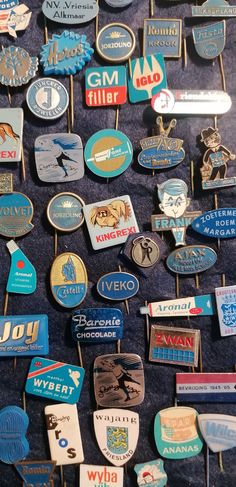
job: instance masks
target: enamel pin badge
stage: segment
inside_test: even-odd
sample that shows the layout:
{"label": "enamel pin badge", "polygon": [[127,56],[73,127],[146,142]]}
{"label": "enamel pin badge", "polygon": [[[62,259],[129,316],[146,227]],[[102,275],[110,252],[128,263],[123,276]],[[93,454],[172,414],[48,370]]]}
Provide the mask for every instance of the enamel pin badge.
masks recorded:
{"label": "enamel pin badge", "polygon": [[54,196],[49,202],[47,208],[47,217],[50,224],[56,229],[62,232],[71,232],[76,230],[83,224],[84,220],[83,211],[82,211],[85,204],[83,200],[79,196],[74,193],[64,192],[66,193],[60,193]]}
{"label": "enamel pin badge", "polygon": [[133,275],[129,273],[120,271],[118,272],[113,272],[102,276],[97,283],[97,290],[100,296],[106,299],[110,300],[121,301],[129,299],[135,295],[136,295],[139,289],[139,282],[137,278]]}
{"label": "enamel pin badge", "polygon": [[178,402],[197,403],[236,403],[236,373],[176,373],[176,396]]}
{"label": "enamel pin badge", "polygon": [[182,49],[182,19],[176,19],[150,18],[148,19],[144,19],[143,44],[143,52],[145,56],[154,54],[158,53],[162,54],[164,58],[180,58]]}
{"label": "enamel pin badge", "polygon": [[0,357],[11,356],[22,356],[47,355],[49,350],[48,345],[48,315],[34,315],[0,316]]}
{"label": "enamel pin badge", "polygon": [[84,462],[84,457],[80,429],[77,407],[77,404],[65,404],[65,403],[47,406],[45,408],[46,425],[50,449],[51,457],[56,463],[56,465],[63,465],[78,464]]}
{"label": "enamel pin badge", "polygon": [[12,87],[16,87],[21,86],[28,83],[31,79],[35,77],[38,69],[38,57],[31,57],[28,52],[24,49],[18,46],[10,46],[3,49],[0,53],[0,83],[6,86]]}
{"label": "enamel pin badge", "polygon": [[93,249],[97,250],[124,243],[127,239],[128,235],[139,232],[139,228],[136,219],[130,197],[125,195],[83,206],[84,216],[89,233]]}
{"label": "enamel pin badge", "polygon": [[192,16],[195,17],[236,17],[236,5],[229,5],[229,3],[225,0],[207,0],[201,5],[203,6],[193,6],[192,9]]}
{"label": "enamel pin badge", "polygon": [[73,75],[82,70],[85,64],[90,61],[94,51],[90,46],[86,39],[86,35],[80,35],[71,31],[65,31],[60,35],[54,34],[47,44],[43,45],[40,57],[41,57],[41,63],[43,66],[44,75]]}
{"label": "enamel pin badge", "polygon": [[28,429],[29,423],[29,418],[27,414],[20,407],[14,406],[7,406],[0,410],[0,461],[6,464],[14,464],[24,459],[29,453],[29,444],[27,440],[26,435]]}
{"label": "enamel pin badge", "polygon": [[107,66],[105,67],[88,68],[85,72],[85,92],[86,106],[93,107],[121,105],[127,102],[127,89],[126,70],[125,66],[115,66],[113,67]]}
{"label": "enamel pin badge", "polygon": [[221,54],[224,49],[226,40],[226,24],[225,20],[216,23],[200,27],[194,27],[192,30],[193,37],[195,48],[199,56],[205,59],[209,60],[214,59]]}
{"label": "enamel pin badge", "polygon": [[21,462],[15,463],[15,467],[24,482],[23,487],[31,486],[32,487],[54,487],[53,474],[56,465],[56,461],[25,461]]}
{"label": "enamel pin badge", "polygon": [[74,404],[78,402],[80,397],[85,372],[83,368],[39,357],[35,357],[31,362],[30,368],[28,374],[25,389],[27,393],[65,403]]}
{"label": "enamel pin badge", "polygon": [[24,120],[24,113],[22,108],[0,108],[0,146],[1,144],[0,153],[0,163],[5,162],[17,162],[21,161],[22,149],[23,126]]}
{"label": "enamel pin badge", "polygon": [[103,27],[99,32],[96,38],[96,47],[97,51],[101,57],[107,61],[114,63],[118,62],[122,62],[128,60],[131,56],[134,50],[136,45],[136,41],[135,36],[131,28],[124,24],[118,23],[112,23]]}
{"label": "enamel pin badge", "polygon": [[35,141],[35,162],[38,176],[41,181],[55,183],[64,183],[81,179],[84,175],[84,168],[83,147],[81,139],[77,134],[55,133],[57,134],[49,134],[38,137]]}
{"label": "enamel pin badge", "polygon": [[7,33],[11,36],[15,38],[17,37],[17,32],[25,30],[28,26],[31,18],[32,13],[31,13],[26,5],[22,4],[21,5],[17,5],[11,8],[1,12],[1,6],[0,9],[1,14],[0,17],[0,33]]}
{"label": "enamel pin badge", "polygon": [[236,208],[220,208],[213,210],[209,211],[197,218],[191,224],[193,229],[197,232],[207,237],[221,239],[236,238]]}
{"label": "enamel pin badge", "polygon": [[16,238],[24,235],[30,232],[34,227],[31,222],[33,217],[33,205],[30,199],[22,193],[14,192],[13,193],[0,196],[0,235],[2,235],[11,238]]}
{"label": "enamel pin badge", "polygon": [[168,257],[166,262],[168,267],[172,272],[185,275],[192,274],[196,274],[207,270],[211,268],[216,263],[217,259],[217,255],[215,251],[210,247],[205,246],[201,245],[194,245],[190,246],[186,246],[178,249],[172,252]]}
{"label": "enamel pin badge", "polygon": [[17,6],[18,4],[19,6],[19,0],[1,0],[0,5],[0,11],[8,10],[9,9]]}
{"label": "enamel pin badge", "polygon": [[143,232],[141,233],[137,233],[129,236],[120,251],[118,257],[123,263],[139,274],[147,278],[152,274],[155,267],[160,261],[166,251],[166,246],[164,242],[157,233],[147,232]]}
{"label": "enamel pin badge", "polygon": [[81,258],[74,253],[66,252],[56,257],[51,268],[50,279],[50,283],[53,296],[57,303],[66,308],[73,308],[79,305],[84,299],[87,293],[88,281],[87,272],[84,264]]}
{"label": "enamel pin badge", "polygon": [[176,460],[193,457],[199,454],[203,447],[203,442],[199,431],[198,430],[197,418],[198,414],[196,410],[190,407],[170,407],[159,412],[155,418],[154,431],[156,446],[159,453],[164,458]]}
{"label": "enamel pin badge", "polygon": [[122,411],[122,410],[110,408],[112,409],[102,409],[94,412],[93,415],[95,434],[100,449],[102,453],[109,462],[118,467],[122,466],[131,459],[136,449],[139,435],[139,415],[133,411],[127,410]]}
{"label": "enamel pin badge", "polygon": [[198,422],[201,433],[210,450],[215,453],[221,452],[236,447],[236,417],[234,416],[219,414],[200,414],[198,417]]}
{"label": "enamel pin badge", "polygon": [[8,194],[13,192],[13,177],[12,173],[1,173],[0,176],[0,195],[4,194]]}
{"label": "enamel pin badge", "polygon": [[212,189],[219,188],[236,185],[236,176],[230,176],[226,177],[227,175],[228,164],[232,161],[234,161],[236,157],[230,150],[221,144],[221,136],[219,132],[218,128],[208,127],[207,129],[203,129],[201,133],[201,141],[207,149],[203,157],[203,164],[200,169],[202,178],[202,189]]}
{"label": "enamel pin badge", "polygon": [[160,201],[159,208],[163,211],[164,215],[152,215],[151,219],[152,225],[152,231],[160,232],[171,231],[174,237],[176,247],[185,245],[185,237],[187,228],[195,218],[201,215],[201,211],[190,212],[186,211],[190,204],[190,198],[188,198],[188,189],[187,185],[183,180],[177,179],[169,179],[158,186],[158,196]]}
{"label": "enamel pin badge", "polygon": [[215,293],[219,323],[221,336],[229,336],[236,335],[236,286],[232,285],[234,286],[220,287],[215,289]]}
{"label": "enamel pin badge", "polygon": [[150,303],[146,306],[140,308],[140,314],[147,314],[151,317],[169,317],[192,316],[213,316],[216,312],[215,307],[215,303],[213,294],[209,294],[207,295],[203,295],[186,298],[183,298]]}
{"label": "enamel pin badge", "polygon": [[71,323],[72,338],[77,342],[86,342],[97,343],[110,342],[122,339],[123,335],[123,326],[124,322],[123,315],[120,309],[118,309],[111,307],[113,308],[98,308],[80,309],[73,312]]}
{"label": "enamel pin badge", "polygon": [[197,367],[198,365],[198,361],[200,337],[200,330],[192,330],[185,328],[180,328],[161,325],[157,325],[151,324],[150,342],[149,349],[149,360],[153,362],[173,364]]}
{"label": "enamel pin badge", "polygon": [[162,89],[159,93],[152,97],[151,106],[157,113],[175,115],[218,115],[223,114],[229,111],[232,105],[232,101],[229,95],[225,91],[201,90],[176,90]]}
{"label": "enamel pin badge", "polygon": [[80,464],[80,487],[86,487],[107,486],[111,485],[113,487],[123,487],[124,471],[122,467],[117,467],[92,465]]}
{"label": "enamel pin badge", "polygon": [[64,114],[68,107],[69,103],[69,96],[68,92],[62,83],[52,78],[42,78],[38,79],[31,84],[27,91],[26,99],[28,107],[33,114],[37,117],[44,120],[54,120],[60,118]]}
{"label": "enamel pin badge", "polygon": [[90,0],[89,2],[86,0],[75,0],[68,2],[65,0],[58,0],[54,2],[50,0],[44,0],[42,7],[43,13],[48,19],[58,23],[74,25],[72,24],[80,24],[88,22],[94,18],[98,15],[99,9],[98,2],[95,0]]}
{"label": "enamel pin badge", "polygon": [[105,0],[107,4],[111,7],[116,8],[121,8],[125,7],[129,5],[134,1],[132,0]]}
{"label": "enamel pin badge", "polygon": [[138,355],[132,354],[124,354],[120,353],[100,356],[95,359],[93,372],[94,374],[94,387],[96,402],[100,407],[119,407],[123,408],[136,406],[142,403],[144,399],[144,371],[141,359]]}
{"label": "enamel pin badge", "polygon": [[93,134],[88,141],[85,147],[84,156],[87,167],[96,175],[105,178],[109,178],[118,176],[124,172],[131,164],[133,157],[133,149],[130,139],[123,133],[114,129],[104,129]]}
{"label": "enamel pin badge", "polygon": [[167,83],[166,76],[164,59],[162,55],[159,53],[136,59],[132,59],[130,62],[128,85],[129,91],[129,98],[131,103],[135,103],[149,99],[150,99],[162,89],[167,87]]}
{"label": "enamel pin badge", "polygon": [[165,487],[167,483],[167,475],[164,469],[164,462],[160,458],[156,460],[152,461],[135,465],[134,469],[137,475],[137,485],[140,487]]}
{"label": "enamel pin badge", "polygon": [[176,138],[172,138],[169,136],[172,129],[176,127],[177,121],[173,118],[166,129],[164,126],[162,116],[156,118],[156,124],[159,128],[160,134],[140,140],[140,144],[142,149],[138,156],[138,163],[146,169],[157,170],[165,170],[174,167],[183,161],[185,157],[185,152],[183,148],[183,140]]}
{"label": "enamel pin badge", "polygon": [[6,288],[6,292],[12,293],[25,294],[25,295],[34,293],[36,289],[37,282],[37,278],[36,271],[34,267],[28,259],[15,242],[14,240],[10,240],[6,245],[11,256],[11,265]]}

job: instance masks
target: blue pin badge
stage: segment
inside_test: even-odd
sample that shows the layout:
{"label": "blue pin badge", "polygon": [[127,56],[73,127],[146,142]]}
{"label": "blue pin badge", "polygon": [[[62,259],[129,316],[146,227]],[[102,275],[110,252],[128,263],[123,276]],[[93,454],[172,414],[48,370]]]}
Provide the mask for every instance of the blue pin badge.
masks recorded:
{"label": "blue pin badge", "polygon": [[160,458],[156,460],[152,461],[135,465],[134,469],[137,475],[137,483],[139,487],[144,487],[142,486],[151,487],[165,487],[167,482],[167,475],[164,469],[164,462]]}
{"label": "blue pin badge", "polygon": [[0,411],[0,461],[7,464],[13,464],[24,459],[28,455],[29,451],[29,444],[26,438],[26,434],[28,427],[29,423],[29,419],[27,414],[20,408],[16,406],[7,406]]}
{"label": "blue pin badge", "polygon": [[40,354],[43,355],[48,355],[48,315],[18,315],[16,316],[0,316],[0,357],[32,356]]}
{"label": "blue pin badge", "polygon": [[130,65],[129,74],[130,74],[128,82],[129,96],[131,102],[135,103],[149,99],[150,99],[155,95],[162,89],[167,88],[167,84],[165,66],[163,55],[158,53],[149,56],[131,60]]}
{"label": "blue pin badge", "polygon": [[192,30],[193,37],[195,48],[199,56],[205,59],[209,60],[214,59],[221,54],[225,46],[226,36],[226,22],[224,19],[223,21],[217,22],[213,24],[208,25],[199,27],[194,27]]}
{"label": "blue pin badge", "polygon": [[175,273],[180,274],[186,275],[191,274],[196,274],[205,271],[209,269],[216,263],[217,259],[217,255],[215,251],[211,248],[206,246],[200,245],[193,245],[180,248],[174,251],[168,256],[167,261],[167,265],[170,270]]}
{"label": "blue pin badge", "polygon": [[97,283],[97,290],[100,295],[104,298],[110,300],[121,301],[126,300],[136,295],[139,289],[139,282],[137,278],[133,275],[129,273],[120,271],[118,272],[113,272],[102,276]]}
{"label": "blue pin badge", "polygon": [[10,240],[6,245],[11,255],[11,265],[6,290],[11,293],[26,294],[32,294],[36,289],[37,280],[36,271],[34,267],[17,245],[14,240]]}
{"label": "blue pin badge", "polygon": [[5,194],[0,197],[0,235],[2,235],[11,238],[16,238],[24,235],[31,231],[34,227],[31,223],[33,216],[33,205],[31,201],[27,196],[22,193],[15,192],[10,194]]}
{"label": "blue pin badge", "polygon": [[0,5],[0,11],[2,11],[10,9],[16,7],[18,4],[19,6],[19,0],[1,0]]}
{"label": "blue pin badge", "polygon": [[236,238],[236,208],[220,208],[218,209],[212,210],[205,213],[194,220],[191,225],[194,230],[199,233],[205,236],[218,239]]}
{"label": "blue pin badge", "polygon": [[101,57],[107,61],[114,63],[121,62],[128,60],[131,56],[134,51],[136,45],[136,41],[134,33],[131,28],[126,25],[121,23],[116,22],[104,26],[99,32],[96,38],[96,47],[97,51]]}
{"label": "blue pin badge", "polygon": [[166,58],[180,58],[182,49],[182,20],[180,19],[166,18],[168,19],[158,18],[149,18],[144,20],[143,43],[143,52],[145,56],[156,54],[157,52],[161,54]]}
{"label": "blue pin badge", "polygon": [[25,461],[21,462],[17,462],[14,466],[21,477],[24,482],[25,487],[29,485],[32,487],[53,487],[53,481],[52,477],[56,465],[56,461]]}
{"label": "blue pin badge", "polygon": [[121,339],[123,335],[123,315],[120,309],[112,308],[91,308],[87,309],[80,309],[73,312],[71,324],[72,337],[77,342],[90,342],[95,343],[116,341]]}
{"label": "blue pin badge", "polygon": [[84,299],[87,293],[88,281],[86,268],[81,258],[73,253],[67,252],[57,256],[54,261],[51,269],[50,278],[50,282],[52,293],[56,301],[62,306],[66,308],[73,308],[79,305]]}
{"label": "blue pin badge", "polygon": [[236,5],[229,5],[229,3],[225,0],[207,0],[200,6],[193,6],[192,9],[192,16],[195,17],[236,17]]}

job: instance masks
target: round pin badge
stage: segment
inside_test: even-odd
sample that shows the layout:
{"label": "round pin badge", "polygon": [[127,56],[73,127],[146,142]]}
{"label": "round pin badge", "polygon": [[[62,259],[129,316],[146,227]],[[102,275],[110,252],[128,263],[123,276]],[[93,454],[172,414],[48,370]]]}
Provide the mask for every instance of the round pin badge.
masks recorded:
{"label": "round pin badge", "polygon": [[28,89],[26,97],[27,103],[30,110],[33,114],[39,118],[46,120],[54,120],[60,117],[64,114],[68,107],[69,101],[69,95],[66,89],[63,84],[55,79],[51,78],[41,78],[32,83]]}
{"label": "round pin badge", "polygon": [[33,216],[34,211],[32,202],[26,195],[18,192],[16,192],[9,194],[5,194],[0,197],[0,235],[2,235],[11,238],[15,238],[20,237],[30,232],[34,227],[31,223]]}
{"label": "round pin badge", "polygon": [[70,232],[78,229],[82,225],[84,221],[84,217],[82,209],[85,203],[79,196],[73,193],[65,192],[64,193],[60,193],[54,196],[50,201],[47,208],[47,216],[48,220],[53,227],[60,231],[65,232]]}
{"label": "round pin badge", "polygon": [[118,130],[110,129],[106,129],[97,132],[89,139],[86,145],[84,155],[87,166],[93,173],[101,177],[108,178],[118,176],[124,172],[128,168],[132,161],[133,155],[133,150],[131,142],[127,136]]}
{"label": "round pin badge", "polygon": [[66,308],[73,308],[79,306],[86,296],[88,284],[88,280],[86,268],[81,258],[74,253],[66,252],[56,257],[51,268],[50,279],[50,284],[52,293],[56,301],[62,306]]}
{"label": "round pin badge", "polygon": [[133,260],[138,266],[147,268],[153,266],[159,259],[160,255],[160,251],[155,241],[148,237],[140,236],[133,240],[132,257]]}
{"label": "round pin badge", "polygon": [[6,48],[3,48],[0,54],[0,83],[6,86],[12,86],[17,87],[26,84],[36,75],[38,68],[38,57],[31,57],[27,51],[20,47],[10,46]]}
{"label": "round pin badge", "polygon": [[125,61],[130,58],[134,50],[136,45],[136,41],[134,33],[127,25],[120,23],[112,23],[105,26],[100,30],[96,39],[96,48],[100,56],[104,59],[111,62],[121,62]]}

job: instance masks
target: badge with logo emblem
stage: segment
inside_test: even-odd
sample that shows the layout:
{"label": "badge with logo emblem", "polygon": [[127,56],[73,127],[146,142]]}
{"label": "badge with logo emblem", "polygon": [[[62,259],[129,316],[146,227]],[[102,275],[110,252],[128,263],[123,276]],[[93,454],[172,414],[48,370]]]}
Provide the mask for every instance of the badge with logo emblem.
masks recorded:
{"label": "badge with logo emblem", "polygon": [[5,194],[0,197],[0,234],[10,238],[14,238],[22,236],[26,234],[31,231],[34,227],[31,223],[33,216],[33,205],[30,199],[25,195],[21,193],[15,192],[11,194]]}
{"label": "badge with logo emblem", "polygon": [[94,487],[99,486],[104,487],[108,486],[117,487],[123,487],[123,483],[124,473],[123,468],[119,467],[104,466],[90,465],[81,464],[80,469],[80,487]]}
{"label": "badge with logo emblem", "polygon": [[104,67],[88,68],[85,72],[85,88],[86,102],[87,106],[92,107],[104,106],[119,105],[126,103],[127,99],[127,91],[126,68],[123,66],[118,66],[110,67]]}
{"label": "badge with logo emblem", "polygon": [[[6,10],[0,14],[0,30],[1,34],[4,33],[8,33],[11,37],[17,38],[17,32],[25,30],[28,27],[32,13],[31,13],[26,5],[22,4]],[[1,12],[1,5],[0,10]]]}
{"label": "badge with logo emblem", "polygon": [[90,137],[85,147],[84,155],[85,161],[90,171],[99,176],[105,178],[109,178],[118,176],[124,172],[131,164],[133,157],[133,148],[131,142],[127,136],[118,130],[112,129],[106,129],[97,132]]}
{"label": "badge with logo emblem", "polygon": [[[201,451],[203,447],[203,443],[198,428],[197,420],[198,414],[196,410],[190,407],[172,407],[160,411],[155,418],[154,431],[156,446],[159,453],[164,458],[177,460],[192,457],[198,455]],[[193,374],[187,374],[191,376]]]}
{"label": "badge with logo emblem", "polygon": [[158,195],[160,202],[159,207],[164,213],[164,215],[152,215],[151,219],[152,225],[152,231],[160,232],[171,231],[175,240],[175,247],[185,245],[185,237],[187,228],[195,218],[201,215],[201,211],[190,212],[186,211],[191,201],[188,197],[188,188],[186,183],[179,179],[169,179],[158,186]]}
{"label": "badge with logo emblem", "polygon": [[149,360],[153,362],[168,363],[197,367],[198,365],[199,348],[200,340],[200,330],[192,330],[184,328],[179,328],[152,324],[151,326],[149,356]]}
{"label": "badge with logo emblem", "polygon": [[0,316],[0,357],[11,356],[13,357],[18,356],[32,356],[40,354],[43,355],[48,355],[48,319],[47,315],[19,315],[15,316]]}
{"label": "badge with logo emblem", "polygon": [[16,7],[18,4],[19,6],[19,0],[1,0],[0,3],[0,11],[7,10],[11,8]]}
{"label": "badge with logo emblem", "polygon": [[55,2],[47,0],[44,0],[42,7],[43,14],[50,20],[60,23],[65,24],[80,24],[88,22],[98,15],[99,9],[97,0],[90,0],[89,2],[86,0],[75,0],[68,2],[65,0],[58,0]]}
{"label": "badge with logo emblem", "polygon": [[226,36],[226,24],[225,20],[209,25],[200,27],[193,27],[192,31],[194,43],[196,50],[200,57],[207,59],[214,59],[221,54],[225,46]]}
{"label": "badge with logo emblem", "polygon": [[58,404],[45,407],[46,425],[50,449],[51,457],[56,463],[56,465],[65,465],[82,463],[84,461],[84,457],[78,416],[77,405],[65,404]]}
{"label": "badge with logo emblem", "polygon": [[1,146],[0,155],[0,163],[5,162],[17,162],[21,161],[22,149],[23,126],[24,120],[24,113],[22,108],[0,108],[0,142]]}
{"label": "badge with logo emblem", "polygon": [[215,289],[215,294],[217,306],[217,310],[220,328],[220,332],[221,336],[227,336],[236,335],[236,286],[229,286],[225,287],[220,287]]}
{"label": "badge with logo emblem", "polygon": [[236,446],[236,417],[234,416],[219,414],[200,414],[198,417],[198,422],[201,433],[205,441],[212,452],[216,453],[228,450]]}
{"label": "badge with logo emblem", "polygon": [[236,373],[176,373],[176,396],[178,402],[215,403],[236,403]]}
{"label": "badge with logo emblem", "polygon": [[86,40],[86,35],[80,35],[70,31],[65,31],[60,35],[54,34],[47,44],[43,45],[40,56],[43,69],[45,75],[73,75],[80,71],[88,61],[89,62],[94,51]]}
{"label": "badge with logo emblem", "polygon": [[101,451],[107,460],[115,466],[121,466],[128,462],[132,457],[136,449],[139,435],[139,416],[137,413],[127,410],[123,411],[118,409],[104,409],[96,411],[93,414],[94,426],[96,438]]}
{"label": "badge with logo emblem", "polygon": [[81,179],[84,175],[84,168],[83,147],[81,139],[77,134],[55,133],[57,134],[49,134],[38,137],[35,141],[35,158],[37,173],[40,180],[45,182],[58,183],[64,183]]}
{"label": "badge with logo emblem", "polygon": [[143,167],[147,169],[158,170],[163,170],[174,167],[184,160],[185,156],[185,152],[183,148],[183,140],[169,137],[171,129],[175,127],[177,123],[176,119],[171,120],[167,128],[164,127],[162,116],[158,116],[156,120],[156,125],[159,126],[160,135],[157,135],[143,139],[140,142],[142,149],[141,153],[138,156],[138,163]]}
{"label": "badge with logo emblem", "polygon": [[167,83],[166,76],[164,59],[162,54],[155,54],[136,59],[131,60],[130,65],[130,74],[128,82],[129,94],[129,98],[132,103],[135,103],[149,99],[156,94],[162,89],[167,87]]}
{"label": "badge with logo emblem", "polygon": [[139,282],[137,278],[133,275],[129,273],[125,272],[113,272],[102,276],[97,283],[97,290],[100,295],[101,296],[106,299],[113,300],[121,301],[126,300],[136,295],[139,289]]}
{"label": "badge with logo emblem", "polygon": [[135,36],[132,30],[127,25],[120,23],[112,23],[103,27],[99,32],[96,38],[96,47],[97,51],[101,57],[107,61],[115,63],[125,61],[130,58],[134,50],[136,45],[136,41]]}
{"label": "badge with logo emblem", "polygon": [[25,462],[16,463],[15,467],[17,471],[21,477],[23,479],[24,483],[23,487],[31,486],[32,487],[54,487],[53,474],[56,465],[56,461],[23,461]]}
{"label": "badge with logo emblem", "polygon": [[225,0],[207,0],[201,5],[203,6],[196,6],[192,7],[192,16],[197,17],[236,17],[236,5],[229,5],[227,1]]}
{"label": "badge with logo emblem", "polygon": [[69,95],[66,89],[63,84],[56,80],[52,78],[41,78],[32,83],[29,88],[27,92],[26,98],[27,104],[31,112],[37,117],[44,120],[54,120],[61,117],[64,114],[68,107],[69,101]]}
{"label": "badge with logo emblem", "polygon": [[69,232],[77,230],[84,222],[84,218],[83,214],[82,209],[85,203],[80,197],[73,193],[66,192],[64,193],[60,193],[54,196],[49,202],[47,209],[47,216],[48,220],[53,227],[58,230],[64,232]]}
{"label": "badge with logo emblem", "polygon": [[152,274],[154,268],[163,256],[163,255],[166,250],[166,246],[164,242],[156,233],[148,232],[144,232],[130,235],[124,245],[121,249],[118,256],[121,261],[126,265],[137,272],[141,275],[147,278]]}
{"label": "badge with logo emblem", "polygon": [[31,362],[30,368],[28,374],[25,389],[27,393],[61,402],[65,402],[70,404],[74,404],[78,402],[80,397],[84,376],[84,369],[76,366],[50,360],[39,357],[35,357]]}
{"label": "badge with logo emblem", "polygon": [[17,87],[28,83],[31,79],[35,77],[38,69],[38,57],[31,57],[27,51],[20,47],[10,46],[2,49],[0,53],[0,83],[6,86],[13,87]]}
{"label": "badge with logo emblem", "polygon": [[167,482],[167,475],[164,469],[164,465],[163,460],[159,459],[152,461],[135,465],[134,469],[137,475],[137,483],[139,487],[144,487],[142,486],[151,487],[165,487]]}
{"label": "badge with logo emblem", "polygon": [[181,248],[174,251],[169,255],[166,262],[168,267],[172,272],[185,275],[192,274],[196,274],[205,271],[209,269],[216,263],[217,259],[217,254],[212,248],[201,245],[194,245]]}
{"label": "badge with logo emblem", "polygon": [[84,299],[87,293],[88,281],[87,272],[84,264],[81,258],[74,253],[66,252],[56,257],[51,268],[50,279],[51,290],[55,300],[62,306],[66,308],[73,308],[79,305]]}
{"label": "badge with logo emblem", "polygon": [[34,267],[17,245],[13,239],[6,244],[11,256],[11,265],[6,288],[6,291],[10,293],[27,294],[31,294],[35,292],[37,283],[37,278],[36,271]]}
{"label": "badge with logo emblem", "polygon": [[209,211],[197,218],[191,224],[193,229],[197,232],[207,237],[215,238],[219,239],[232,238],[236,238],[236,208],[222,208]]}
{"label": "badge with logo emblem", "polygon": [[14,464],[24,459],[28,455],[29,451],[29,444],[26,438],[26,435],[29,424],[29,419],[27,414],[20,408],[16,406],[8,406],[0,410],[0,461],[7,464]]}
{"label": "badge with logo emblem", "polygon": [[139,228],[136,219],[130,197],[126,195],[83,206],[83,210],[85,219],[89,233],[93,249],[97,250],[124,243],[127,239],[128,235],[139,232]]}
{"label": "badge with logo emblem", "polygon": [[193,297],[162,301],[158,302],[149,303],[148,306],[142,307],[140,309],[140,314],[147,314],[151,317],[166,317],[189,316],[211,316],[215,314],[215,303],[213,294],[206,295],[198,296]]}
{"label": "badge with logo emblem", "polygon": [[106,407],[132,407],[141,404],[144,399],[144,371],[142,361],[138,355],[132,354],[127,354],[119,353],[100,356],[95,359],[94,366],[94,387],[96,402],[99,406]]}
{"label": "badge with logo emblem", "polygon": [[202,189],[211,189],[220,188],[228,186],[236,186],[236,176],[230,176],[226,177],[228,167],[228,163],[235,160],[236,156],[227,148],[221,144],[221,136],[218,128],[208,127],[207,129],[203,129],[201,133],[201,140],[207,149],[203,157],[203,164],[200,170],[202,178]]}
{"label": "badge with logo emblem", "polygon": [[182,36],[182,19],[160,19],[150,18],[148,19],[144,19],[143,44],[143,52],[145,56],[150,55],[158,53],[162,54],[166,58],[181,58]]}
{"label": "badge with logo emblem", "polygon": [[231,97],[225,91],[202,90],[174,90],[162,89],[159,93],[152,97],[151,106],[157,113],[164,114],[169,114],[173,115],[177,114],[182,115],[218,115],[223,114],[229,111],[232,105]]}
{"label": "badge with logo emblem", "polygon": [[91,308],[87,309],[81,309],[74,311],[72,316],[71,327],[73,339],[77,342],[90,342],[94,343],[103,342],[110,342],[120,340],[123,336],[123,314],[119,309],[113,308]]}
{"label": "badge with logo emblem", "polygon": [[0,195],[13,192],[13,175],[10,173],[1,173],[0,176]]}

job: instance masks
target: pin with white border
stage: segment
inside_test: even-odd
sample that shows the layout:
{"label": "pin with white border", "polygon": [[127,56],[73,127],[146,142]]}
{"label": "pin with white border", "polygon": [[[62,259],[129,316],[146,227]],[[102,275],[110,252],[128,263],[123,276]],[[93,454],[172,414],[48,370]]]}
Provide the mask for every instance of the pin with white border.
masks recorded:
{"label": "pin with white border", "polygon": [[0,29],[1,33],[8,33],[12,38],[17,38],[17,32],[25,30],[28,26],[31,18],[32,13],[25,4],[20,4],[5,10],[1,14],[0,25]]}
{"label": "pin with white border", "polygon": [[137,475],[137,484],[141,487],[145,486],[150,487],[165,487],[167,482],[167,475],[164,469],[164,462],[160,458],[156,460],[135,465],[134,469]]}
{"label": "pin with white border", "polygon": [[0,163],[21,162],[22,179],[25,180],[25,162],[23,154],[23,133],[24,117],[24,113],[22,108],[0,108],[0,141],[1,145],[0,156]]}

